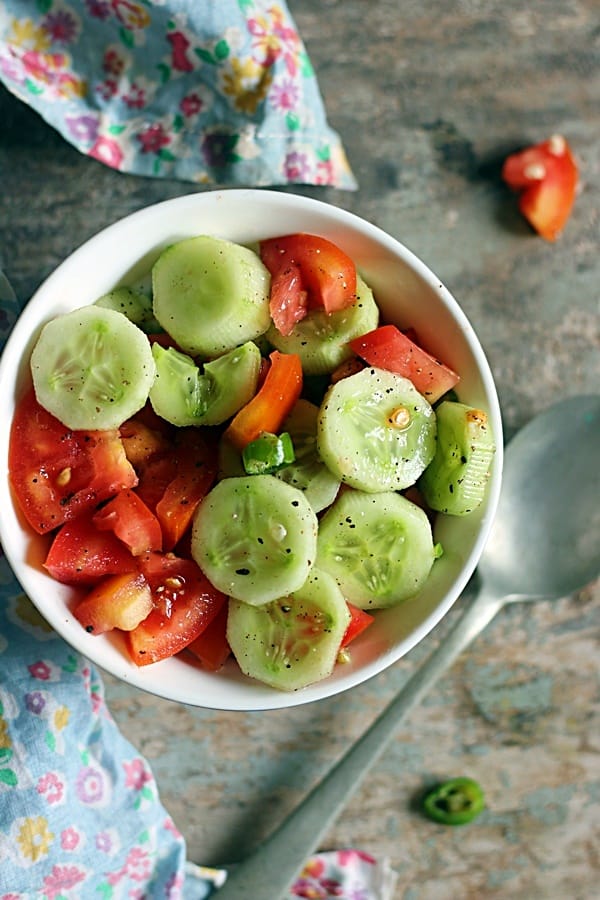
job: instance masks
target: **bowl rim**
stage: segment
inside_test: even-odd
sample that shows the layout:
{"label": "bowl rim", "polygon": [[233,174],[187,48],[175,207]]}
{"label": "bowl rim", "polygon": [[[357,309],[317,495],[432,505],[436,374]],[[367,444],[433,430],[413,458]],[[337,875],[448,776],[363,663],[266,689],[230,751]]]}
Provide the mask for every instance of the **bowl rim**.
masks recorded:
{"label": "bowl rim", "polygon": [[[46,297],[67,273],[99,245],[139,227],[141,234],[145,221],[162,216],[169,222],[172,214],[193,211],[216,204],[254,204],[259,212],[261,207],[286,211],[291,205],[290,214],[303,213],[327,219],[332,235],[341,228],[369,239],[400,260],[434,292],[458,325],[475,360],[477,372],[488,403],[488,412],[496,442],[496,450],[483,513],[474,542],[450,588],[427,616],[400,643],[377,655],[374,660],[355,670],[352,676],[331,677],[299,691],[289,693],[260,686],[235,702],[195,696],[183,686],[176,694],[158,677],[150,686],[145,671],[153,667],[138,668],[107,666],[103,644],[95,645],[79,625],[80,634],[69,625],[59,604],[55,610],[35,598],[34,580],[13,545],[6,516],[0,517],[0,540],[7,560],[21,585],[39,611],[61,637],[76,650],[116,678],[164,699],[209,709],[235,711],[265,710],[287,708],[334,696],[371,679],[408,653],[430,633],[445,616],[460,596],[474,572],[490,532],[500,495],[503,454],[502,421],[499,401],[491,369],[480,342],[460,304],[428,266],[401,241],[354,213],[325,201],[290,192],[255,188],[227,188],[186,194],[143,207],[106,226],[81,244],[46,277],[23,307],[7,339],[0,357],[0,392],[11,389],[13,403],[17,392],[17,368],[21,366],[25,348],[40,325],[40,313]],[[0,437],[0,458],[7,459],[8,434]]]}

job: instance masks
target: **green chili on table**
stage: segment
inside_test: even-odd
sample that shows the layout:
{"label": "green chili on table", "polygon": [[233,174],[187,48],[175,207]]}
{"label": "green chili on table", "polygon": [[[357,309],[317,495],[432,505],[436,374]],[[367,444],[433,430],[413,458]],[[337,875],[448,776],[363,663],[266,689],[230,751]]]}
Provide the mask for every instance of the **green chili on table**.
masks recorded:
{"label": "green chili on table", "polygon": [[433,820],[441,824],[454,825],[467,824],[477,817],[485,807],[485,800],[483,792],[478,783],[472,779],[464,777],[459,777],[451,779],[436,786],[427,792],[423,801],[423,808],[426,815]]}

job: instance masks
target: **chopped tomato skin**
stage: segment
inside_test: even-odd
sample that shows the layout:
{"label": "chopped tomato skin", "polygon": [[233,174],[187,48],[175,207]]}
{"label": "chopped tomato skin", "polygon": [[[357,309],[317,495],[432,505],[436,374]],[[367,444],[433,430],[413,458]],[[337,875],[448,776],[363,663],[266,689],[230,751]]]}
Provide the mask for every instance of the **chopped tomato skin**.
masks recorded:
{"label": "chopped tomato skin", "polygon": [[307,315],[311,308],[324,308],[328,314],[347,308],[356,301],[357,277],[355,263],[333,242],[316,235],[300,233],[262,241],[260,245],[260,256],[272,277],[271,300],[271,314],[276,328],[284,335],[290,334],[295,324]]}
{"label": "chopped tomato skin", "polygon": [[274,350],[269,356],[271,364],[264,382],[255,396],[236,414],[224,433],[224,437],[239,450],[243,450],[246,445],[257,438],[263,432],[278,433],[283,422],[299,397],[302,390],[303,376],[300,358],[295,354],[285,354]]}
{"label": "chopped tomato skin", "polygon": [[421,348],[394,325],[384,325],[350,342],[351,349],[369,364],[398,374],[411,380],[416,389],[432,404],[458,383],[460,376]]}
{"label": "chopped tomato skin", "polygon": [[125,631],[129,631],[136,627],[149,615],[153,608],[152,593],[147,581],[140,572],[109,576],[98,583],[82,601],[75,608],[74,615],[89,634],[100,634],[116,628]]}
{"label": "chopped tomato skin", "polygon": [[137,474],[127,458],[117,430],[95,431],[71,431],[38,404],[32,389],[17,405],[11,427],[9,454],[9,477],[19,505],[28,522],[37,533],[43,534],[53,530],[122,490],[137,485]]}
{"label": "chopped tomato skin", "polygon": [[66,523],[60,528],[54,537],[44,563],[45,568],[53,578],[62,583],[71,584],[93,584],[105,576],[126,573],[137,569],[136,562],[129,550],[115,535],[112,531],[99,531],[93,521],[93,512],[86,512],[74,520]]}
{"label": "chopped tomato skin", "polygon": [[555,241],[563,230],[571,214],[576,195],[578,182],[578,167],[568,142],[559,134],[507,157],[502,168],[502,178],[510,188],[519,192],[519,209],[539,235],[549,241]]}
{"label": "chopped tomato skin", "polygon": [[342,648],[346,647],[374,621],[374,616],[366,611],[361,609],[346,601],[351,617],[350,621],[342,639],[341,646]]}
{"label": "chopped tomato skin", "polygon": [[226,635],[228,612],[228,604],[224,603],[214,619],[198,637],[188,645],[187,649],[199,660],[205,669],[215,672],[221,669],[231,654],[231,650]]}
{"label": "chopped tomato skin", "polygon": [[93,518],[93,522],[100,531],[112,531],[128,548],[134,557],[150,551],[162,550],[163,539],[160,522],[139,496],[132,490],[125,490],[120,492],[98,511]]}
{"label": "chopped tomato skin", "polygon": [[135,628],[126,635],[127,650],[133,662],[139,666],[144,666],[172,656],[187,647],[212,622],[227,598],[211,584],[193,560],[179,558],[172,554],[151,553],[140,558],[140,568],[152,590],[153,608],[149,615]]}

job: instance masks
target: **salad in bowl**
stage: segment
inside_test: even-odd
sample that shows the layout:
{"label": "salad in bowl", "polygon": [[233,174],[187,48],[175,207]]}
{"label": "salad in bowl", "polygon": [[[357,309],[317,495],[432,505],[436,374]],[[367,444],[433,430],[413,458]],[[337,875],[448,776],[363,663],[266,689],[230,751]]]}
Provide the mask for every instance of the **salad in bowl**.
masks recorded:
{"label": "salad in bowl", "polygon": [[6,475],[0,488],[3,512],[0,533],[4,550],[21,584],[45,618],[65,639],[104,669],[153,693],[188,704],[227,709],[277,708],[315,700],[347,689],[392,664],[426,635],[456,600],[475,568],[493,518],[500,482],[502,438],[497,396],[484,354],[461,308],[430,271],[396,240],[350,213],[308,198],[262,190],[229,190],[183,197],[147,208],[113,225],[82,246],[50,276],[26,306],[5,348],[0,367],[0,393],[6,427],[0,446]]}

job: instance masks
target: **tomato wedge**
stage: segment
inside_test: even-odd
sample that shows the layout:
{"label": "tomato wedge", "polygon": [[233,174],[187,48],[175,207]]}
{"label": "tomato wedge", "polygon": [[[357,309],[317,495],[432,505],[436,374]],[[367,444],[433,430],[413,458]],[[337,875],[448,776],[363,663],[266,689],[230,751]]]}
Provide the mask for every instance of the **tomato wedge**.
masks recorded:
{"label": "tomato wedge", "polygon": [[192,560],[180,558],[172,554],[151,553],[140,558],[140,568],[152,591],[153,608],[149,615],[135,628],[126,635],[128,652],[133,662],[139,666],[147,665],[174,655],[182,650],[198,637],[214,618],[226,601],[226,597],[212,585]]}
{"label": "tomato wedge", "polygon": [[226,635],[228,612],[228,604],[224,603],[216,616],[198,637],[188,645],[187,649],[199,660],[204,668],[210,671],[219,671],[232,653]]}
{"label": "tomato wedge", "polygon": [[112,531],[129,549],[133,556],[138,556],[149,551],[161,550],[163,541],[161,527],[159,521],[138,495],[132,490],[125,490],[120,492],[97,512],[93,518],[93,522],[100,531]]}
{"label": "tomato wedge", "polygon": [[357,278],[355,264],[335,243],[317,235],[298,233],[262,241],[260,245],[260,256],[272,277],[270,303],[271,316],[277,329],[284,335],[289,335],[295,324],[303,318],[311,308],[322,307],[329,314],[346,308],[355,302]]}
{"label": "tomato wedge", "polygon": [[101,581],[79,602],[74,611],[75,616],[88,633],[99,634],[116,628],[125,631],[129,631],[138,626],[149,614],[153,610],[152,592],[142,573],[135,572],[119,575],[112,575]]}
{"label": "tomato wedge", "polygon": [[93,584],[105,576],[131,572],[136,569],[136,561],[128,549],[115,535],[112,531],[99,531],[93,520],[94,511],[87,511],[72,521],[66,523],[57,531],[44,562],[44,566],[51,576],[60,582],[70,584]]}
{"label": "tomato wedge", "polygon": [[84,511],[94,508],[102,501],[137,483],[136,472],[126,457],[121,439],[117,430],[95,431],[71,431],[39,405],[32,389],[17,405],[11,427],[9,451],[9,477],[19,505],[28,522],[37,533],[44,534],[73,519]]}
{"label": "tomato wedge", "polygon": [[224,433],[224,437],[239,450],[243,450],[245,446],[265,432],[276,434],[299,397],[302,389],[303,379],[301,360],[296,354],[285,354],[274,350],[269,357],[271,364],[264,381],[256,395],[236,414]]}
{"label": "tomato wedge", "polygon": [[549,241],[555,241],[563,229],[571,214],[576,195],[578,180],[578,168],[569,144],[562,135],[555,135],[549,139],[507,157],[502,168],[502,177],[509,187],[519,192],[519,209],[539,235]]}
{"label": "tomato wedge", "polygon": [[420,347],[394,325],[384,325],[350,342],[351,349],[369,364],[398,374],[411,380],[417,390],[432,404],[458,383],[460,377],[454,371],[440,362]]}
{"label": "tomato wedge", "polygon": [[374,621],[374,616],[346,601],[351,617],[341,642],[341,647],[346,647]]}

